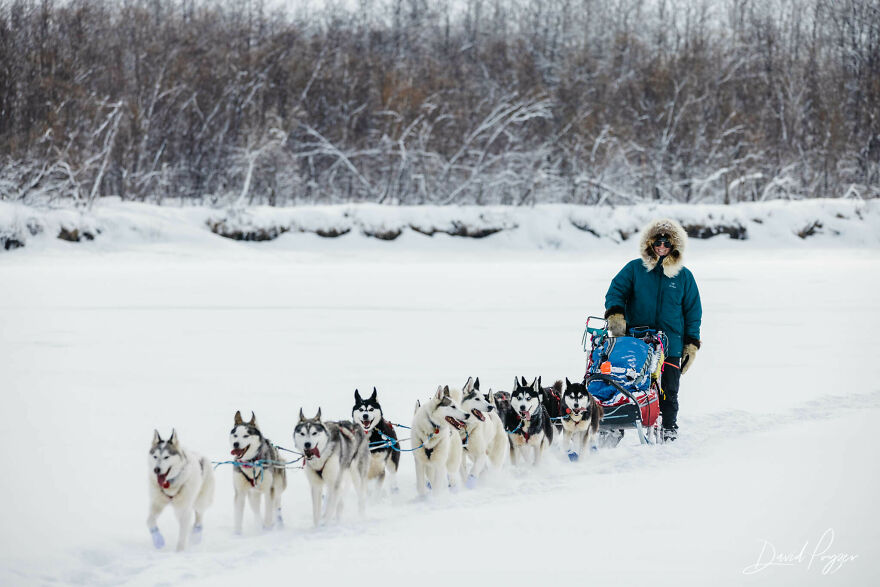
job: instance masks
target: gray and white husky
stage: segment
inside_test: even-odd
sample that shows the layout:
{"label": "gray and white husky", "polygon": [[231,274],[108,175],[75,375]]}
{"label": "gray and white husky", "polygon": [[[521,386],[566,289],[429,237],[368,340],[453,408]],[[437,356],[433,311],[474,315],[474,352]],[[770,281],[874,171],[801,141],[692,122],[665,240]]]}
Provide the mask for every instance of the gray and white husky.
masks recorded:
{"label": "gray and white husky", "polygon": [[315,418],[305,418],[302,409],[293,433],[294,443],[305,459],[305,468],[311,491],[314,525],[318,526],[322,519],[321,509],[325,488],[327,492],[326,506],[323,516],[324,523],[338,518],[343,508],[343,483],[348,476],[357,492],[359,512],[364,514],[368,470],[370,459],[367,437],[361,427],[350,421],[322,421],[320,407]]}
{"label": "gray and white husky", "polygon": [[177,551],[186,549],[191,532],[193,542],[197,544],[201,538],[204,511],[212,504],[214,491],[214,477],[210,462],[196,453],[181,448],[175,429],[168,440],[163,440],[155,429],[152,444],[149,454],[149,485],[150,503],[147,524],[155,547],[160,550],[166,543],[157,526],[157,517],[169,503],[173,508],[179,524]]}
{"label": "gray and white husky", "polygon": [[[500,468],[503,464],[508,447],[507,435],[494,403],[494,396],[491,390],[486,394],[481,394],[479,379],[469,378],[463,389],[462,410],[471,416],[466,421],[464,440],[464,457],[462,463],[462,474],[468,487],[472,487],[490,462],[494,468]],[[466,468],[469,460],[471,464],[470,469]]]}
{"label": "gray and white husky", "polygon": [[[283,525],[281,510],[281,495],[287,486],[286,471],[278,455],[278,451],[270,440],[264,437],[259,428],[253,411],[249,422],[244,422],[238,410],[234,417],[234,426],[230,432],[229,441],[232,448],[231,453],[235,460],[232,476],[234,492],[234,532],[241,535],[245,498],[249,501],[254,517],[258,520],[262,519],[263,529],[271,529],[277,520],[279,527]],[[260,505],[262,496],[264,510],[261,516]]]}
{"label": "gray and white husky", "polygon": [[563,431],[562,449],[568,456],[571,461],[576,461],[589,443],[592,450],[596,450],[598,446],[598,430],[603,414],[603,408],[587,390],[585,385],[581,383],[572,384],[566,377],[565,386],[561,400],[561,423]]}
{"label": "gray and white husky", "polygon": [[432,397],[423,404],[417,402],[411,430],[411,439],[416,471],[416,482],[419,495],[425,495],[430,482],[430,488],[440,490],[447,487],[453,488],[457,487],[463,455],[462,439],[458,431],[464,428],[469,415],[458,407],[450,394],[449,386],[440,386]]}

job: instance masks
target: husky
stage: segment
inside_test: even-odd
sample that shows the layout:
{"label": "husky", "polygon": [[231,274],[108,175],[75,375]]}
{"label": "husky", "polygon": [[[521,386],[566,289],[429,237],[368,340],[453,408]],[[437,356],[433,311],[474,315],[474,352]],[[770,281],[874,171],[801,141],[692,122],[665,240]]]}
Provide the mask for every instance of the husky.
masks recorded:
{"label": "husky", "polygon": [[544,450],[552,444],[554,432],[554,428],[546,409],[543,404],[543,394],[538,377],[530,385],[526,385],[526,379],[519,380],[515,377],[514,385],[509,402],[510,406],[505,415],[504,425],[509,437],[511,464],[515,465],[520,461],[525,462],[525,454],[529,448],[532,453],[534,466],[539,464]]}
{"label": "husky", "polygon": [[[563,429],[561,422],[561,418],[563,414],[562,403],[563,384],[561,380],[557,380],[552,387],[541,387],[543,394],[542,402],[551,420],[554,424],[556,434],[562,433]],[[541,377],[538,377],[539,386],[541,386]]]}
{"label": "husky", "polygon": [[[479,379],[469,378],[463,389],[462,411],[471,416],[466,422],[464,433],[464,454],[466,458],[462,459],[462,476],[466,479],[465,483],[467,487],[474,487],[477,480],[490,462],[495,469],[502,466],[508,444],[507,435],[494,403],[494,396],[491,391],[481,395]],[[468,459],[472,463],[469,472],[466,467]]]}
{"label": "husky", "polygon": [[452,398],[449,386],[440,386],[432,397],[423,405],[417,402],[411,429],[412,435],[413,453],[415,462],[417,490],[420,496],[424,496],[428,488],[440,490],[447,485],[442,481],[442,474],[446,471],[449,487],[453,489],[457,487],[463,454],[462,442],[458,431],[464,428],[469,415],[460,409]]}
{"label": "husky", "polygon": [[[247,498],[255,518],[262,519],[263,529],[270,530],[276,522],[279,527],[284,526],[281,511],[281,494],[287,487],[286,471],[275,447],[271,441],[263,436],[259,428],[253,411],[248,422],[243,421],[240,411],[234,415],[234,424],[229,436],[231,453],[235,460],[232,477],[234,492],[234,534],[241,534],[245,499]],[[263,499],[263,512],[261,517],[260,506],[261,495]]]}
{"label": "husky", "polygon": [[[587,390],[586,386],[582,383],[572,384],[566,377],[564,391],[562,395],[562,409],[563,413],[561,423],[563,430],[563,437],[562,448],[572,462],[576,461],[589,442],[591,450],[597,450],[599,437],[598,431],[600,422],[604,414],[603,408]],[[574,438],[574,448],[571,443]]]}
{"label": "husky", "polygon": [[400,457],[397,435],[391,423],[385,420],[381,406],[377,400],[377,391],[374,386],[372,394],[367,399],[362,398],[357,388],[354,393],[355,402],[352,411],[352,419],[356,425],[360,425],[368,439],[368,443],[370,447],[370,464],[367,475],[367,480],[377,479],[380,491],[387,471],[392,492],[398,492],[397,479]]}
{"label": "husky", "polygon": [[165,541],[157,526],[157,518],[167,505],[172,505],[179,524],[177,551],[186,549],[191,531],[193,543],[198,544],[201,540],[204,512],[212,504],[214,492],[214,477],[210,462],[205,458],[195,453],[181,448],[176,430],[172,430],[169,440],[163,440],[155,429],[152,444],[149,454],[149,483],[150,505],[147,523],[155,548],[160,549],[164,547]]}
{"label": "husky", "polygon": [[[320,407],[315,418],[306,418],[301,408],[298,421],[293,433],[294,443],[305,459],[305,468],[311,491],[314,526],[339,518],[343,508],[343,484],[346,477],[350,478],[358,496],[358,508],[362,516],[365,509],[366,485],[370,456],[367,438],[361,426],[349,421],[322,421]],[[321,508],[326,488],[326,505],[322,520]]]}

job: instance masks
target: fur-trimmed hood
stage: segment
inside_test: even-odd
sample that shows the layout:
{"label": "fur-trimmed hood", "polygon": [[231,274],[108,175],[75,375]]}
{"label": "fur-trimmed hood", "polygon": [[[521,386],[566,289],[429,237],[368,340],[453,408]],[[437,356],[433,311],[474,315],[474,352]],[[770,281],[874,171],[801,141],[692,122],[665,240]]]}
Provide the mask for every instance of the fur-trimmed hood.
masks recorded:
{"label": "fur-trimmed hood", "polygon": [[660,236],[665,235],[670,241],[672,248],[671,252],[663,259],[663,272],[668,277],[674,277],[680,272],[684,265],[683,258],[688,239],[686,231],[677,221],[667,218],[651,221],[640,233],[639,242],[641,259],[645,268],[649,271],[654,269],[659,259],[653,249],[652,242]]}

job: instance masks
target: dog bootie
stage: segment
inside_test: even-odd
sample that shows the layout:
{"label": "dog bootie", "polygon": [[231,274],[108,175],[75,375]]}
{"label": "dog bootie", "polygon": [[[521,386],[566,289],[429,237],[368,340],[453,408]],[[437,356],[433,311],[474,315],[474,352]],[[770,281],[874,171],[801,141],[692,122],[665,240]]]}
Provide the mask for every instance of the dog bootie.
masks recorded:
{"label": "dog bootie", "polygon": [[570,462],[577,462],[579,458],[579,454],[573,451],[569,451],[567,454],[568,458]]}
{"label": "dog bootie", "polygon": [[476,487],[477,483],[477,478],[473,475],[469,475],[466,480],[465,482],[465,486],[469,489],[473,489]]}
{"label": "dog bootie", "polygon": [[164,539],[159,530],[158,527],[155,527],[150,529],[151,536],[153,544],[156,549],[161,549],[164,547],[165,543]]}
{"label": "dog bootie", "polygon": [[200,543],[202,538],[202,534],[203,528],[200,524],[195,524],[192,530],[191,539],[191,544],[196,545]]}
{"label": "dog bootie", "polygon": [[663,428],[662,433],[663,442],[674,442],[677,438],[677,430],[673,428]]}

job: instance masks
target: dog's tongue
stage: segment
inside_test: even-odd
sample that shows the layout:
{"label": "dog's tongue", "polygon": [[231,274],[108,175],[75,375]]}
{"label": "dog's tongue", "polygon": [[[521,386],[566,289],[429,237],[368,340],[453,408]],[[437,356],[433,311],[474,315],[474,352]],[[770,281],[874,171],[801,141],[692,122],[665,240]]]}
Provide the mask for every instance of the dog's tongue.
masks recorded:
{"label": "dog's tongue", "polygon": [[231,454],[237,458],[239,458],[246,452],[245,449],[232,449]]}
{"label": "dog's tongue", "polygon": [[485,418],[483,414],[479,410],[475,409],[473,409],[471,413],[481,421],[485,421]]}
{"label": "dog's tongue", "polygon": [[528,420],[530,419],[530,412],[528,411],[523,411],[525,412],[521,412],[521,419]]}
{"label": "dog's tongue", "polygon": [[168,473],[164,474],[157,474],[157,481],[160,487],[164,488],[168,488],[170,487],[170,483],[166,480],[167,474]]}
{"label": "dog's tongue", "polygon": [[319,449],[315,448],[311,449],[307,449],[306,451],[306,455],[307,457],[311,457],[320,458],[320,454]]}

